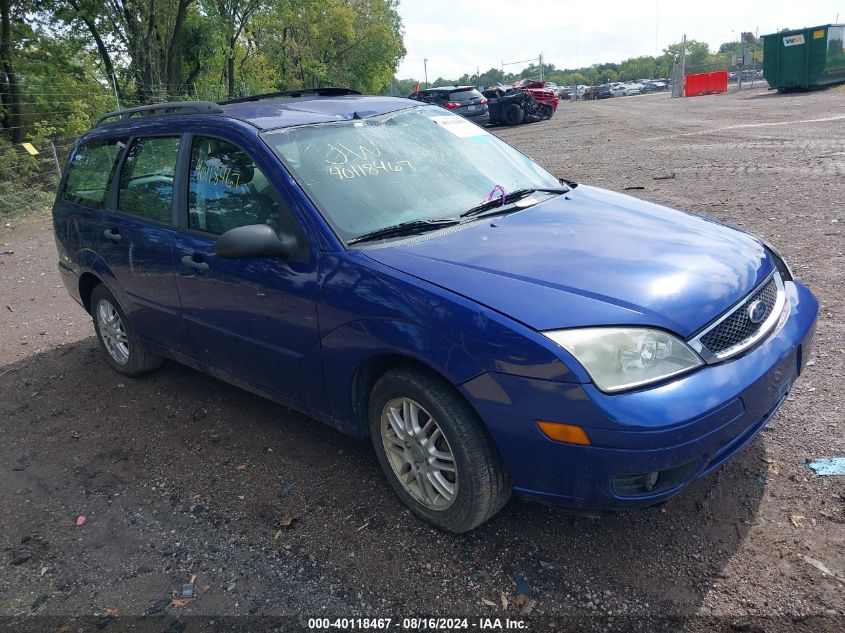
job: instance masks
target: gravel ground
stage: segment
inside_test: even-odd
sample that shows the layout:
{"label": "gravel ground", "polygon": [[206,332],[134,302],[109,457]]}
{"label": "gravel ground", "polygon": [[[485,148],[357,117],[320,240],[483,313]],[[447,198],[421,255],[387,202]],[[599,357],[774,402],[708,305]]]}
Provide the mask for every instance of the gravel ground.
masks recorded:
{"label": "gravel ground", "polygon": [[[844,630],[845,620],[845,477],[816,477],[805,465],[806,458],[845,455],[843,368],[845,361],[845,237],[845,90],[783,96],[763,91],[680,100],[657,95],[562,105],[551,121],[495,131],[559,176],[630,193],[715,218],[764,236],[777,246],[822,302],[814,358],[781,410],[760,436],[733,461],[662,507],[595,520],[515,500],[495,519],[463,537],[440,533],[415,520],[388,489],[367,443],[351,440],[303,416],[172,362],[146,378],[131,381],[112,372],[97,347],[89,317],[66,295],[55,270],[56,254],[48,216],[28,217],[0,227],[0,513],[0,627],[70,630],[110,625],[112,616],[143,616],[161,631],[209,624],[196,616],[357,616],[462,615],[521,618],[534,630],[592,625],[661,628],[665,617],[697,616],[673,625],[673,630]],[[194,576],[195,600],[184,603],[171,599]],[[518,593],[530,594],[529,615]]]}

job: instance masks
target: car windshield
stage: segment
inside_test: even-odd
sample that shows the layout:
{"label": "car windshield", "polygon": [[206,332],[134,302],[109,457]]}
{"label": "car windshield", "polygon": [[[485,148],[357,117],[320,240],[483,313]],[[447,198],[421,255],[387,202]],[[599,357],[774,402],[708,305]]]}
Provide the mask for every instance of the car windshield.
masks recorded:
{"label": "car windshield", "polygon": [[482,128],[458,116],[433,106],[418,106],[378,116],[292,127],[265,132],[263,136],[344,241],[400,223],[452,218],[482,202],[497,185],[507,192],[518,189],[560,187],[559,181],[528,158]]}

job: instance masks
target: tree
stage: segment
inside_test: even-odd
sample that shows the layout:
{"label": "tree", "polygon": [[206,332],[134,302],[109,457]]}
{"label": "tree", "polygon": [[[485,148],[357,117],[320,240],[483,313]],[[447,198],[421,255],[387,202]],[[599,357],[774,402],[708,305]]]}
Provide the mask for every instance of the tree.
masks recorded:
{"label": "tree", "polygon": [[222,26],[224,39],[226,64],[223,71],[226,77],[228,98],[232,99],[236,96],[235,91],[235,60],[238,41],[251,19],[262,6],[262,0],[208,0],[205,4],[206,9]]}
{"label": "tree", "polygon": [[[707,65],[710,61],[710,51],[709,46],[706,42],[702,42],[694,40],[687,40],[685,62],[687,68]],[[683,50],[683,41],[667,46],[663,51],[665,55],[676,62],[680,61]]]}
{"label": "tree", "polygon": [[321,85],[349,86],[368,92],[379,92],[390,84],[397,65],[405,53],[402,37],[402,26],[394,0],[283,0],[272,4],[262,19],[268,26],[260,47],[268,59],[275,59],[279,87],[309,87]]}
{"label": "tree", "polygon": [[[185,51],[182,45],[185,24],[194,0],[177,0],[165,3],[154,0],[108,0],[104,3],[93,0],[54,0],[46,4],[46,10],[51,13],[57,22],[70,26],[83,27],[89,32],[97,47],[107,72],[114,76],[113,57],[125,55],[129,58],[129,74],[135,85],[139,100],[148,101],[155,97],[166,97],[169,91],[183,88],[185,76],[183,72]],[[112,50],[107,49],[106,42],[110,43]]]}
{"label": "tree", "polygon": [[[106,76],[110,78],[120,99],[123,99],[123,92],[116,78],[115,69],[111,56],[107,47],[97,26],[90,16],[91,14],[89,6],[85,6],[85,10],[83,10],[83,3],[87,0],[67,0],[67,7],[70,11],[66,13],[66,21],[70,21],[77,20],[83,24],[94,41],[97,51],[103,63]],[[62,8],[60,4],[57,10],[61,11]]]}
{"label": "tree", "polygon": [[725,53],[730,54],[739,53],[741,48],[741,43],[738,41],[729,41],[721,44],[718,50],[718,53]]}
{"label": "tree", "polygon": [[656,64],[655,58],[651,56],[641,56],[639,57],[626,59],[620,64],[619,71],[619,78],[623,80],[644,79],[650,79],[655,76]]}
{"label": "tree", "polygon": [[14,66],[13,56],[12,31],[11,0],[0,0],[0,58],[4,75],[4,79],[2,83],[4,108],[8,110],[8,122],[5,126],[9,128],[11,143],[20,143],[23,139],[23,126],[20,84]]}

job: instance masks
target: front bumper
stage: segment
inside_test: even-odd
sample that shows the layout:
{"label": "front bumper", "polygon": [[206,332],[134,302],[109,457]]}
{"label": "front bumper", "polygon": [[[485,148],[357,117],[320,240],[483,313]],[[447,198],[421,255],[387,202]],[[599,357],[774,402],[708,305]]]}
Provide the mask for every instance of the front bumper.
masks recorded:
{"label": "front bumper", "polygon": [[[819,303],[807,288],[796,282],[786,282],[787,303],[783,316],[771,335],[752,350],[731,360],[705,367],[660,386],[614,395],[600,393],[592,384],[572,384],[486,372],[461,386],[463,391],[483,419],[506,464],[517,493],[554,504],[595,510],[620,509],[650,505],[664,501],[698,478],[712,472],[749,443],[773,416],[808,360]],[[534,424],[536,419],[582,425],[591,441],[591,446],[578,446],[551,441]],[[618,484],[621,476],[655,471],[671,473],[651,491],[633,495]]]}

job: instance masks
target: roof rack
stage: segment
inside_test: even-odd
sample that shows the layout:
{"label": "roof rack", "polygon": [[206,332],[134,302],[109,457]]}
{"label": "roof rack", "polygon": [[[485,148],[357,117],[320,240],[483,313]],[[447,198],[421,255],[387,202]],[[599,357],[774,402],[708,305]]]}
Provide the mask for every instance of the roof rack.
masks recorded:
{"label": "roof rack", "polygon": [[124,109],[107,113],[100,117],[95,127],[98,127],[108,120],[114,118],[120,120],[128,119],[137,114],[144,115],[178,114],[185,113],[218,114],[225,112],[219,104],[206,101],[180,101],[178,102],[168,102],[157,104],[147,105]]}
{"label": "roof rack", "polygon": [[354,89],[337,87],[323,87],[321,88],[316,88],[298,89],[259,94],[246,97],[237,98],[220,102],[221,105],[225,105],[238,103],[242,103],[277,97],[300,97],[306,94],[314,94],[325,97],[336,96],[361,95],[362,93]]}

